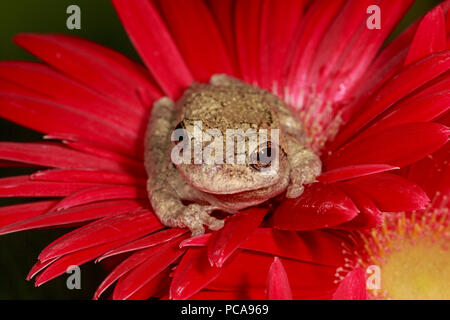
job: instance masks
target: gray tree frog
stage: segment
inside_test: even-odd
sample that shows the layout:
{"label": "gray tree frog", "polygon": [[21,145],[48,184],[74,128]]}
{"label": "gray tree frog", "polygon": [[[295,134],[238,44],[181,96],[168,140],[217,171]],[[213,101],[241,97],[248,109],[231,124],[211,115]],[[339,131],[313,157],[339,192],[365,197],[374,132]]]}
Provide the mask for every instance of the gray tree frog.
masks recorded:
{"label": "gray tree frog", "polygon": [[[204,224],[211,230],[219,230],[223,225],[224,221],[209,215],[215,210],[234,213],[241,209],[259,204],[285,192],[287,198],[294,198],[301,195],[305,184],[313,183],[321,171],[321,162],[318,156],[310,149],[307,137],[300,122],[280,99],[267,91],[225,75],[214,75],[208,84],[193,83],[177,103],[165,96],[154,103],[145,138],[145,165],[148,175],[147,191],[154,211],[164,225],[172,227],[188,227],[194,236],[204,234]],[[208,129],[214,129],[225,136],[228,129],[256,129],[279,129],[278,144],[265,141],[252,150],[247,147],[245,157],[255,160],[242,163],[180,163],[175,165],[171,160],[171,151],[176,143],[171,139],[174,128],[181,128],[186,132],[184,140],[191,140],[194,133],[196,121],[201,121],[203,133]],[[271,155],[277,153],[277,166],[272,170],[263,170],[270,164],[261,160],[263,155]],[[200,149],[205,150],[208,144],[203,142]]]}

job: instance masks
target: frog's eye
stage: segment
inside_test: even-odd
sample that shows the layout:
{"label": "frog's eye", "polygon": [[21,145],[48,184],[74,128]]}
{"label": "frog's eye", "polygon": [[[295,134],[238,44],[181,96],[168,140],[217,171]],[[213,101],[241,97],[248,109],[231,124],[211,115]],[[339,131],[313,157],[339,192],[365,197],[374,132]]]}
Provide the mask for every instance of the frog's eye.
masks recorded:
{"label": "frog's eye", "polygon": [[178,124],[175,128],[172,134],[172,141],[176,144],[177,144],[184,141],[184,142],[188,141],[188,134],[185,128],[183,121],[179,123]]}
{"label": "frog's eye", "polygon": [[260,170],[267,167],[271,166],[272,162],[275,158],[277,155],[278,151],[276,146],[272,146],[270,142],[266,143],[268,144],[265,143],[261,145],[255,150],[250,158],[250,166],[254,169],[259,171]]}

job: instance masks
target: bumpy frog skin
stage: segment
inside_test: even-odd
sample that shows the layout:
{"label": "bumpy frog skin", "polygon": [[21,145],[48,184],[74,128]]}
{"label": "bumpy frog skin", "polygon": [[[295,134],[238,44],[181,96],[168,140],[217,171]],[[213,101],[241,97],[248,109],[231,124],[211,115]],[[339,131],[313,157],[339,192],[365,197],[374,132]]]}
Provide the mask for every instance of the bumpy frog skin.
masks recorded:
{"label": "bumpy frog skin", "polygon": [[[321,171],[321,162],[309,147],[307,137],[300,123],[280,99],[266,91],[225,75],[214,75],[209,84],[193,83],[177,103],[166,97],[160,99],[154,103],[145,139],[145,164],[148,175],[147,189],[152,207],[163,224],[172,227],[188,227],[194,236],[204,234],[204,224],[212,230],[219,230],[225,222],[209,215],[212,211],[217,210],[233,213],[241,209],[262,203],[286,191],[286,198],[297,198],[303,191],[304,185],[314,182]],[[189,138],[193,135],[194,126],[199,120],[202,124],[202,130],[217,129],[225,138],[227,129],[256,129],[279,130],[279,145],[271,145],[273,152],[278,152],[278,166],[272,170],[261,170],[247,162],[243,164],[230,163],[218,164],[173,164],[170,156],[174,143],[170,140],[175,127],[183,127]],[[248,150],[246,156],[257,153],[259,149],[254,151]]]}

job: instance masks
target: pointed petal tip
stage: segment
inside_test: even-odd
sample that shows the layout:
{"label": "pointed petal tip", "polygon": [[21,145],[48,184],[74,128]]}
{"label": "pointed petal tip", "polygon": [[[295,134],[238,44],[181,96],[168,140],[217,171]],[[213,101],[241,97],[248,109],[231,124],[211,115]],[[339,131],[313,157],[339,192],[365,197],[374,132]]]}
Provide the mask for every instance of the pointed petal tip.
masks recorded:
{"label": "pointed petal tip", "polygon": [[427,13],[420,23],[410,47],[405,63],[406,66],[415,62],[427,56],[436,52],[447,50],[447,37],[445,17],[444,11],[441,5],[437,5],[434,9]]}
{"label": "pointed petal tip", "polygon": [[14,35],[12,38],[13,42],[20,46],[21,46],[21,43],[27,38],[32,37],[36,34],[35,33],[31,33],[23,32],[24,33],[19,33]]}
{"label": "pointed petal tip", "polygon": [[267,281],[267,288],[266,290],[267,298],[271,300],[292,300],[292,291],[289,283],[288,276],[284,267],[281,261],[278,257],[274,257],[274,259],[269,269]]}
{"label": "pointed petal tip", "polygon": [[336,291],[333,296],[332,300],[367,300],[366,279],[365,272],[362,268],[358,267],[349,273],[347,275],[342,281],[339,285]]}
{"label": "pointed petal tip", "polygon": [[136,49],[159,85],[168,96],[175,97],[179,96],[185,88],[189,86],[193,81],[193,77],[170,32],[157,9],[153,1],[133,1],[113,0],[112,2],[121,21]]}
{"label": "pointed petal tip", "polygon": [[317,179],[319,182],[328,183],[333,183],[352,179],[360,177],[388,171],[397,170],[401,168],[397,166],[393,166],[385,164],[366,164],[364,165],[352,165],[338,168],[326,171],[321,174]]}
{"label": "pointed petal tip", "polygon": [[211,266],[222,267],[229,257],[238,249],[239,245],[245,241],[259,226],[266,215],[267,211],[263,209],[252,208],[237,213],[234,215],[228,218],[223,228],[212,233],[208,243],[208,259]]}
{"label": "pointed petal tip", "polygon": [[202,246],[206,245],[207,242],[211,235],[211,233],[207,233],[209,234],[206,234],[194,237],[188,238],[182,241],[179,246],[181,248],[192,246],[192,247],[197,246]]}

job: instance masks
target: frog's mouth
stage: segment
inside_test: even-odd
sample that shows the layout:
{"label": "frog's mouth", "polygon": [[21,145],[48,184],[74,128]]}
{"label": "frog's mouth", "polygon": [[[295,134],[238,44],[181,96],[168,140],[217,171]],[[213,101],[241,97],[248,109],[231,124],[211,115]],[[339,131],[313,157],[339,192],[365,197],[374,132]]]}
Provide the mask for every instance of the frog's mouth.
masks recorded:
{"label": "frog's mouth", "polygon": [[221,200],[237,201],[252,198],[256,200],[260,199],[260,200],[264,201],[281,193],[286,189],[289,183],[289,178],[283,178],[285,179],[280,179],[279,183],[275,184],[278,187],[274,189],[274,185],[268,186],[257,189],[248,190],[232,193],[208,193]]}
{"label": "frog's mouth", "polygon": [[254,193],[255,195],[269,192],[271,190],[285,189],[288,183],[290,170],[286,162],[283,161],[274,171],[258,172],[247,166],[240,167],[223,165],[180,165],[176,166],[178,170],[185,180],[196,189],[209,194],[213,195],[217,197],[222,196],[240,196],[241,194]]}
{"label": "frog's mouth", "polygon": [[223,193],[221,194],[217,194],[207,193],[215,199],[215,203],[219,205],[222,210],[229,213],[233,213],[239,210],[253,206],[255,206],[265,202],[283,193],[286,189],[289,183],[289,176],[285,176],[275,185],[268,186],[257,189],[250,190],[227,194]]}

